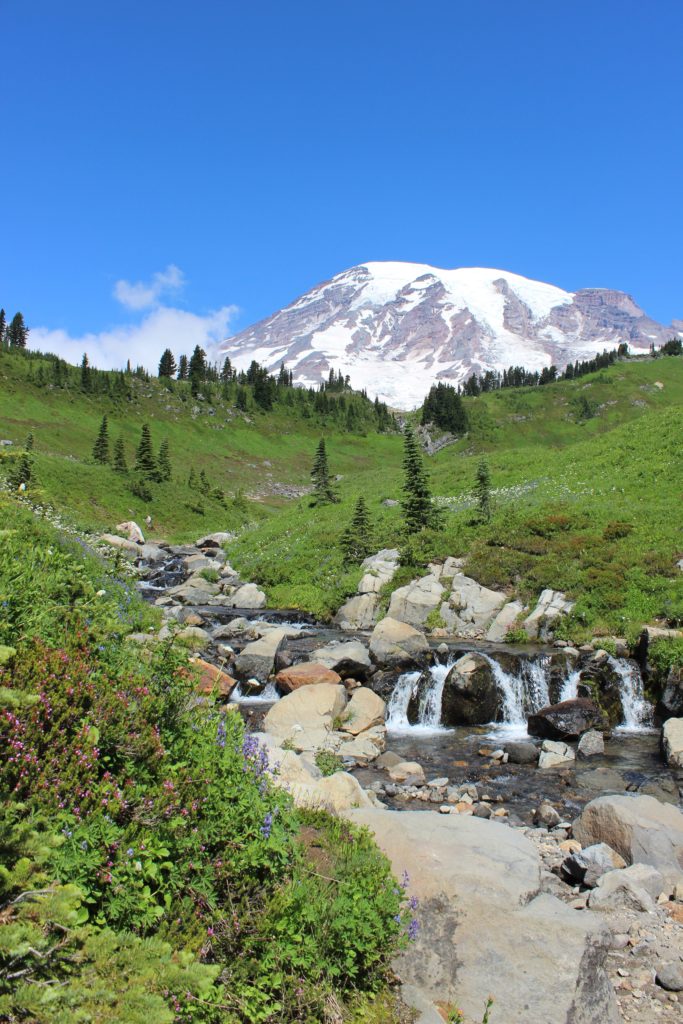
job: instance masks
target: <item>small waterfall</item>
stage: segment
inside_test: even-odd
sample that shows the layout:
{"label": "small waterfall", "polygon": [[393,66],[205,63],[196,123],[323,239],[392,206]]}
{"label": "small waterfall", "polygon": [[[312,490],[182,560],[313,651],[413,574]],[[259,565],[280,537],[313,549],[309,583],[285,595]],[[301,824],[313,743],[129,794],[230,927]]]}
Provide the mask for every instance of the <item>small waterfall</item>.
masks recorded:
{"label": "small waterfall", "polygon": [[621,679],[620,696],[622,705],[623,721],[618,728],[628,731],[638,731],[648,728],[652,719],[652,708],[644,696],[643,683],[639,668],[636,663],[625,659],[617,659],[609,656],[609,665]]}
{"label": "small waterfall", "polygon": [[575,699],[578,693],[578,685],[580,681],[580,672],[577,670],[573,670],[565,680],[562,686],[559,696],[559,702]]}
{"label": "small waterfall", "polygon": [[386,726],[389,731],[398,732],[407,730],[411,727],[408,718],[408,707],[411,699],[415,694],[422,673],[418,671],[401,674],[397,681],[387,704],[386,713]]}
{"label": "small waterfall", "polygon": [[250,692],[248,687],[245,688],[240,682],[231,694],[230,701],[239,704],[270,704],[280,700],[280,695],[274,683],[267,684],[261,693]]}
{"label": "small waterfall", "polygon": [[482,654],[491,667],[495,680],[503,699],[503,720],[501,724],[507,729],[526,733],[527,721],[527,714],[550,704],[549,687],[549,672],[551,664],[549,655],[540,655],[535,659],[522,662],[519,672],[515,674],[507,673],[499,663],[487,655]]}
{"label": "small waterfall", "polygon": [[437,664],[431,667],[430,681],[421,697],[419,707],[419,723],[423,728],[435,729],[439,727],[441,722],[442,698],[445,681],[454,662],[449,662],[445,664]]}

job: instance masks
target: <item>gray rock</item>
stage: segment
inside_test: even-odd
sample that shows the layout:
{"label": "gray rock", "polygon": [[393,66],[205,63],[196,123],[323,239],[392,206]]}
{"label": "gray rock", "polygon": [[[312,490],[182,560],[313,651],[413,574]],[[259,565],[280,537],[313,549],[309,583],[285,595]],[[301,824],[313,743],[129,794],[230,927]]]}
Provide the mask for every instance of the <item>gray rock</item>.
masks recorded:
{"label": "gray rock", "polygon": [[333,642],[312,652],[311,660],[324,665],[335,671],[343,678],[352,678],[363,681],[371,668],[371,661],[366,647],[359,640],[351,640],[346,642]]}
{"label": "gray rock", "polygon": [[577,780],[581,787],[595,792],[604,793],[617,793],[624,792],[626,788],[626,784],[620,773],[613,769],[606,767],[601,767],[588,771],[584,771],[579,774]]}
{"label": "gray rock", "polygon": [[535,609],[524,621],[522,625],[530,638],[534,639],[547,640],[551,638],[553,627],[559,617],[569,613],[574,607],[573,602],[567,600],[564,593],[546,589],[541,594]]}
{"label": "gray rock", "polygon": [[632,910],[637,912],[652,913],[656,908],[656,900],[665,885],[663,877],[656,869],[644,864],[634,864],[626,868],[607,872],[598,879],[596,887],[590,894],[587,905],[592,909],[611,910]]}
{"label": "gray rock", "polygon": [[370,656],[375,663],[382,667],[393,668],[417,666],[425,660],[429,647],[424,634],[408,624],[385,617],[375,627],[370,639]]}
{"label": "gray rock", "polygon": [[580,757],[586,758],[604,753],[604,740],[602,732],[591,729],[580,737],[577,750]]}
{"label": "gray rock", "polygon": [[683,768],[683,718],[669,718],[664,724],[662,730],[662,750],[667,763],[670,767],[677,768]]}
{"label": "gray rock", "polygon": [[423,626],[431,612],[435,611],[441,603],[444,588],[434,575],[428,575],[410,583],[406,586],[397,589],[392,594],[388,611],[388,616],[398,621],[405,622],[417,627]]}
{"label": "gray rock", "polygon": [[561,821],[561,817],[554,807],[548,801],[543,801],[534,812],[534,823],[543,825],[550,829],[558,825]]}
{"label": "gray rock", "polygon": [[404,758],[392,751],[386,751],[376,760],[376,766],[386,769],[389,769],[403,762]]}
{"label": "gray rock", "polygon": [[245,583],[234,591],[223,603],[226,607],[231,607],[249,609],[261,609],[266,607],[267,601],[266,595],[256,584],[250,583]]}
{"label": "gray rock", "polygon": [[507,597],[504,593],[491,590],[482,586],[474,580],[458,571],[453,578],[451,594],[440,606],[440,614],[450,632],[457,636],[468,637],[483,637],[493,619],[507,601]]}
{"label": "gray rock", "polygon": [[539,754],[539,750],[532,742],[518,741],[512,741],[505,744],[505,751],[508,755],[509,762],[513,764],[535,764],[538,760]]}
{"label": "gray rock", "polygon": [[286,637],[288,631],[284,629],[273,629],[260,639],[251,643],[247,644],[235,660],[234,667],[234,673],[239,680],[247,680],[253,677],[261,682],[266,682],[273,671],[277,649]]}
{"label": "gray rock", "polygon": [[564,740],[575,739],[597,726],[598,728],[607,727],[608,724],[602,712],[594,702],[585,698],[576,698],[545,707],[528,716],[528,730],[531,735],[553,740]]}
{"label": "gray rock", "polygon": [[575,756],[573,749],[565,743],[558,741],[544,740],[541,751],[538,764],[539,769],[543,769],[554,768],[560,766],[565,766],[569,763],[574,762]]}
{"label": "gray rock", "polygon": [[672,778],[661,777],[644,783],[638,789],[638,794],[652,796],[661,802],[668,803],[678,806],[679,802],[679,787]]}
{"label": "gray rock", "polygon": [[605,842],[619,853],[628,864],[640,863],[650,865],[660,871],[667,881],[678,879],[683,872],[683,814],[674,806],[662,803],[649,796],[636,796],[617,795],[600,797],[587,804],[579,818],[573,824],[573,836],[584,846]]}
{"label": "gray rock", "polygon": [[519,601],[510,601],[503,607],[493,620],[486,633],[486,641],[499,642],[504,640],[510,627],[514,625],[522,613],[526,610],[524,605]]}
{"label": "gray rock", "polygon": [[595,887],[602,876],[608,872],[626,867],[626,863],[620,855],[605,843],[600,843],[585,848],[572,854],[563,861],[561,868],[563,877],[572,883],[579,883],[591,888]]}
{"label": "gray rock", "polygon": [[372,626],[376,619],[378,604],[378,598],[376,594],[361,594],[351,598],[342,605],[334,617],[333,622],[343,630],[350,631],[360,629],[366,629]]}
{"label": "gray rock", "polygon": [[427,1000],[456,1003],[471,1020],[481,1020],[482,1009],[489,994],[504,1011],[500,1024],[548,1024],[555,1021],[576,1024],[617,1024],[619,1017],[613,992],[603,967],[612,936],[598,915],[578,914],[552,896],[541,894],[540,860],[531,842],[514,829],[470,815],[362,810],[345,812],[354,821],[371,829],[399,877],[406,870],[410,878],[410,894],[418,897],[420,929],[416,940],[393,964],[403,983],[415,986]]}
{"label": "gray rock", "polygon": [[442,693],[442,723],[447,726],[484,724],[496,720],[501,703],[501,695],[489,661],[482,655],[475,653],[468,653],[456,661],[447,676]]}
{"label": "gray rock", "polygon": [[196,540],[196,548],[219,548],[235,538],[235,534],[228,532],[215,532]]}
{"label": "gray rock", "polygon": [[655,981],[658,985],[668,991],[675,992],[683,991],[683,964],[679,963],[660,964],[657,968]]}

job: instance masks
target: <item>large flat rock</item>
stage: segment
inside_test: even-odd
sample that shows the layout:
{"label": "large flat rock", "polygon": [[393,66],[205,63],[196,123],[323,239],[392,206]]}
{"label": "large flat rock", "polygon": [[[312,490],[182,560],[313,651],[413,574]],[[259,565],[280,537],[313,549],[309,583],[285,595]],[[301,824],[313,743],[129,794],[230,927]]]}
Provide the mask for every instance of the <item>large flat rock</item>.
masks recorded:
{"label": "large flat rock", "polygon": [[419,937],[398,957],[395,967],[404,984],[412,985],[429,1000],[456,1003],[470,1019],[480,1021],[487,996],[495,999],[494,1018],[505,1024],[615,1024],[620,1020],[614,993],[603,967],[611,936],[601,917],[572,910],[552,896],[540,894],[540,861],[534,848],[527,838],[503,825],[468,816],[444,816],[431,813],[379,811],[369,808],[345,812],[350,819],[369,828],[392,863],[397,878],[408,871],[408,892],[418,897]]}

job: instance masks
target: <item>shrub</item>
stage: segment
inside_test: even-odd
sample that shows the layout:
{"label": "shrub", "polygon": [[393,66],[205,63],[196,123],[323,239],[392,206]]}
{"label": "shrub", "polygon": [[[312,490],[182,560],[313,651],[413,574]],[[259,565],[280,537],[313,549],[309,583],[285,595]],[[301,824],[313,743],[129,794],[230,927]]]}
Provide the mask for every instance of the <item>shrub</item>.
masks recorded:
{"label": "shrub", "polygon": [[315,752],[314,760],[316,765],[322,773],[323,776],[327,777],[344,770],[344,763],[342,758],[337,754],[329,750],[321,749]]}

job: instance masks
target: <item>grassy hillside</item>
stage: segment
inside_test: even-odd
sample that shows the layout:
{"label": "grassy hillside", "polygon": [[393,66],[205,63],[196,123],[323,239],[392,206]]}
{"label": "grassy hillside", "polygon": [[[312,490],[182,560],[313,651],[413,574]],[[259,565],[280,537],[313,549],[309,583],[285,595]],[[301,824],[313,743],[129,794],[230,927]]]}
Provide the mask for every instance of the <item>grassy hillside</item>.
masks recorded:
{"label": "grassy hillside", "polygon": [[[646,620],[677,620],[683,613],[682,576],[674,566],[683,553],[679,515],[683,496],[683,359],[676,357],[621,362],[594,374],[541,387],[499,391],[464,400],[471,424],[467,436],[428,460],[432,487],[446,511],[443,530],[426,532],[406,543],[399,508],[382,506],[384,498],[401,498],[403,440],[396,434],[342,432],[325,416],[304,417],[280,403],[268,414],[251,408],[245,417],[228,400],[196,401],[176,384],[171,392],[158,382],[133,381],[133,399],[122,405],[106,399],[36,386],[32,361],[5,353],[0,364],[0,435],[20,443],[30,430],[35,434],[36,493],[61,508],[80,524],[102,529],[124,518],[152,515],[157,535],[186,540],[210,529],[242,528],[229,558],[245,574],[265,584],[273,604],[298,606],[321,614],[330,613],[356,586],[358,567],[344,566],[338,542],[359,493],[366,497],[374,520],[376,546],[402,546],[407,576],[414,575],[429,556],[467,555],[469,572],[486,585],[503,587],[530,600],[545,586],[567,590],[578,602],[569,631],[576,638],[593,632],[629,632]],[[103,412],[109,415],[111,436],[124,435],[130,464],[143,421],[150,423],[156,448],[165,436],[170,441],[174,481],[156,486],[149,504],[132,495],[125,478],[91,461],[90,452]],[[312,509],[308,497],[285,497],[283,489],[307,487],[314,448],[321,433],[326,437],[331,473],[339,475],[340,504]],[[490,465],[496,507],[490,524],[477,522],[472,508],[476,467],[483,454]],[[225,507],[186,486],[191,466],[232,497]]]}

